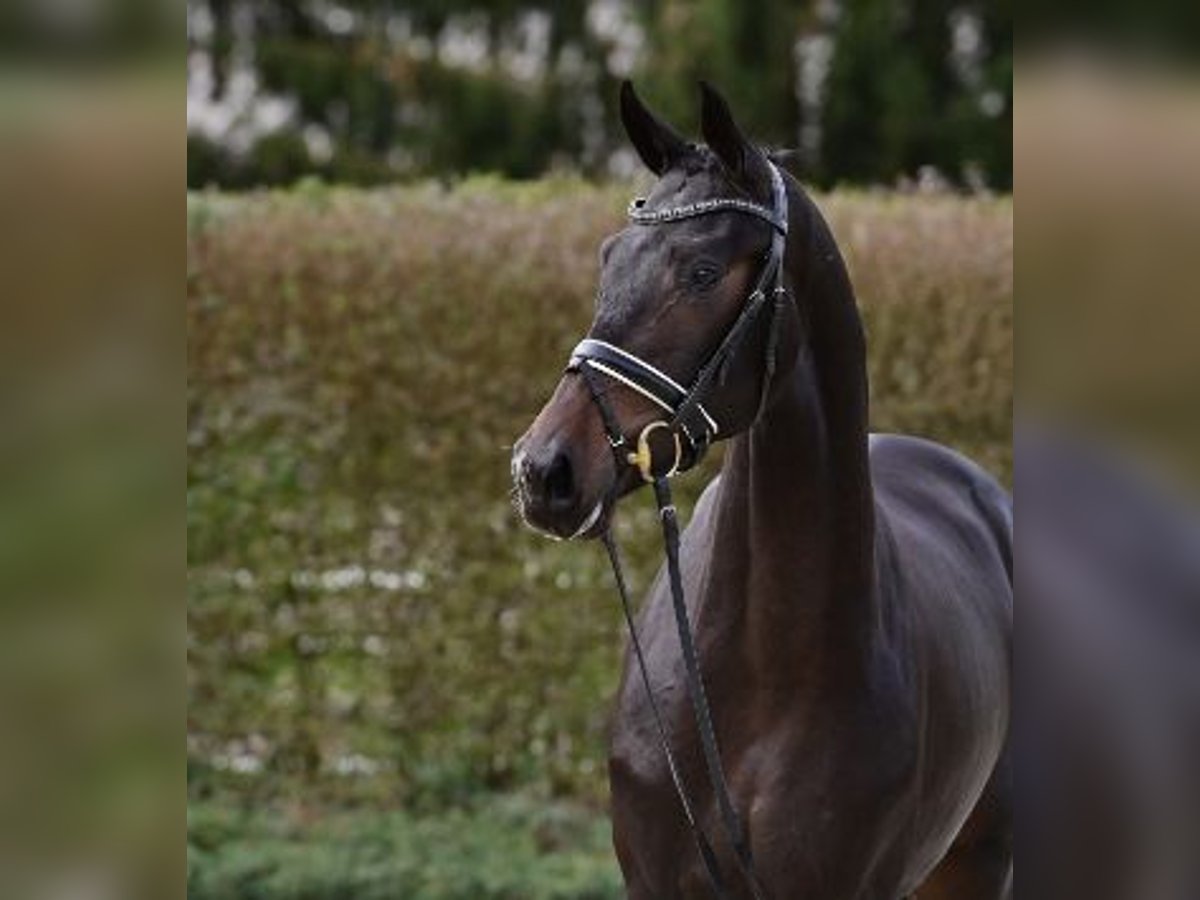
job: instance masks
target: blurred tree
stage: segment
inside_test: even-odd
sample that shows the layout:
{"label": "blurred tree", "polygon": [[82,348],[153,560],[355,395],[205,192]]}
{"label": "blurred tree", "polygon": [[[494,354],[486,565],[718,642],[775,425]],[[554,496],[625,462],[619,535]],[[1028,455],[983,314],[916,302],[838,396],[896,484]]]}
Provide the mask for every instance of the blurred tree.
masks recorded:
{"label": "blurred tree", "polygon": [[643,20],[650,50],[639,70],[639,83],[645,82],[648,95],[660,101],[661,110],[670,120],[691,125],[697,119],[697,80],[704,79],[717,86],[738,114],[740,124],[757,139],[781,146],[794,145],[799,125],[799,108],[796,100],[794,48],[799,26],[812,2],[808,0],[662,0],[645,6]]}
{"label": "blurred tree", "polygon": [[[189,147],[199,155],[189,167],[189,186],[284,183],[311,172],[336,181],[370,183],[407,177],[486,171],[531,178],[561,164],[601,174],[623,142],[612,104],[618,79],[633,74],[665,115],[689,130],[695,121],[697,79],[708,79],[726,94],[749,133],[776,146],[797,146],[805,126],[816,136],[806,177],[823,184],[891,182],[931,165],[952,181],[1011,185],[1012,0],[561,0],[411,0],[395,4],[376,0],[189,0],[189,46],[206,78],[189,85]],[[225,130],[192,126],[192,103],[241,104],[236,115],[216,116]],[[820,34],[831,52],[814,66],[803,59],[804,37]],[[265,115],[254,98],[284,98],[288,115]]]}
{"label": "blurred tree", "polygon": [[913,0],[908,5],[889,0],[844,0],[837,26],[824,115],[819,175],[822,181],[882,181],[930,165],[953,180],[977,179],[1002,188],[1011,185],[1012,25],[1010,0],[997,0],[986,11],[978,5],[964,6],[952,0]]}

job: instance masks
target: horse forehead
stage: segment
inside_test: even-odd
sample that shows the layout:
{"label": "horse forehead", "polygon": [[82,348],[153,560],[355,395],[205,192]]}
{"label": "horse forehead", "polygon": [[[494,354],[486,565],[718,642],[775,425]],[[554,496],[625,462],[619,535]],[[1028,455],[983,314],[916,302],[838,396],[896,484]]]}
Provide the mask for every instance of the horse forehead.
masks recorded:
{"label": "horse forehead", "polygon": [[682,257],[700,247],[729,239],[728,229],[721,222],[696,219],[661,225],[632,224],[613,236],[599,274],[600,295],[625,294],[635,298],[640,295],[639,288],[656,291],[664,286],[664,281]]}
{"label": "horse forehead", "polygon": [[602,280],[620,280],[623,276],[645,274],[644,267],[666,256],[667,246],[673,235],[667,231],[652,227],[630,224],[616,235],[601,274]]}
{"label": "horse forehead", "polygon": [[634,226],[625,229],[616,236],[605,262],[600,271],[598,300],[596,314],[597,322],[615,327],[631,319],[644,303],[644,298],[660,286],[669,255],[662,236],[644,228]]}
{"label": "horse forehead", "polygon": [[[599,277],[599,300],[596,314],[597,324],[618,328],[629,323],[646,308],[647,302],[661,297],[676,255],[682,250],[724,241],[736,244],[736,223],[717,217],[703,217],[659,225],[629,225],[614,235]],[[649,208],[667,208],[730,194],[730,190],[718,174],[706,166],[697,169],[675,169],[667,172],[655,183],[646,201]]]}
{"label": "horse forehead", "polygon": [[647,204],[652,207],[661,206],[673,206],[731,193],[730,187],[720,175],[709,166],[702,166],[697,168],[678,168],[667,171],[654,185],[647,196]]}

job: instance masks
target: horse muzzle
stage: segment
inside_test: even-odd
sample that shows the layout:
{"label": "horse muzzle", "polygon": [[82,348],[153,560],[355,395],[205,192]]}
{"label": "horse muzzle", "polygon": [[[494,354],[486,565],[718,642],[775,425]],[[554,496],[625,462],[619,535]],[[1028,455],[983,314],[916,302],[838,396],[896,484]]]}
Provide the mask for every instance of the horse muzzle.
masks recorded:
{"label": "horse muzzle", "polygon": [[584,491],[577,465],[569,448],[556,440],[545,447],[533,448],[524,439],[515,447],[512,465],[515,493],[522,517],[533,528],[557,539],[587,538],[598,535],[608,520],[607,492]]}
{"label": "horse muzzle", "polygon": [[608,522],[614,494],[614,481],[621,473],[614,471],[610,449],[587,391],[576,376],[563,378],[554,394],[523,436],[515,444],[512,457],[512,471],[514,500],[524,521],[532,528],[557,539],[595,537]]}

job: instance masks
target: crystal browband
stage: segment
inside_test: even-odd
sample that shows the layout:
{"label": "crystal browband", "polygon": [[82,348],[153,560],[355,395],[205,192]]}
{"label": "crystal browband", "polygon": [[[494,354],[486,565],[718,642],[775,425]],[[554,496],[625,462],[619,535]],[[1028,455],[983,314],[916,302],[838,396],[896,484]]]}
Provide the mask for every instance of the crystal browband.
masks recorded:
{"label": "crystal browband", "polygon": [[786,223],[772,210],[750,201],[737,198],[712,198],[665,209],[651,210],[645,209],[646,197],[637,197],[632,200],[628,208],[628,218],[636,224],[658,224],[686,219],[724,210],[734,211],[751,214],[765,221],[778,231],[786,234]]}

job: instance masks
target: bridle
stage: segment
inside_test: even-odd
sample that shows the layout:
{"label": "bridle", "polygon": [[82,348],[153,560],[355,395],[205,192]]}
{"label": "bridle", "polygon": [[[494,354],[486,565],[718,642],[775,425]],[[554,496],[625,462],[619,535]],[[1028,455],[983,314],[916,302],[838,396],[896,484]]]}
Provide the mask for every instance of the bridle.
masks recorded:
{"label": "bridle", "polygon": [[[615,501],[624,467],[631,465],[653,486],[663,533],[674,614],[686,670],[688,690],[711,785],[716,796],[726,837],[732,846],[739,869],[755,900],[764,898],[745,831],[730,798],[685,605],[679,559],[679,526],[668,478],[697,464],[715,438],[728,436],[704,405],[724,369],[765,309],[770,318],[758,413],[765,407],[774,374],[779,310],[786,298],[783,264],[787,233],[787,192],[777,166],[768,162],[772,186],[772,208],[739,198],[716,198],[664,209],[647,209],[643,197],[632,201],[627,215],[635,225],[657,226],[711,214],[731,212],[756,216],[772,226],[772,241],[759,275],[737,318],[686,388],[648,362],[613,344],[589,338],[580,342],[573,351],[566,371],[578,373],[584,380],[601,417],[618,471],[608,503]],[[695,816],[695,807],[681,775],[651,683],[636,626],[619,552],[609,527],[601,535],[612,566],[640,676],[651,707],[659,740],[682,808],[716,897],[728,897],[727,885],[706,832]],[[601,375],[647,398],[668,416],[643,427],[631,452],[600,379]],[[669,439],[669,456],[656,462],[653,440],[659,433]]]}
{"label": "bridle", "polygon": [[[601,340],[585,338],[573,349],[567,372],[597,371],[648,399],[670,417],[650,423],[639,435],[636,451],[618,462],[634,464],[648,483],[660,476],[668,477],[696,466],[715,438],[726,436],[703,403],[723,370],[763,311],[769,310],[771,321],[760,401],[761,412],[773,374],[778,309],[784,300],[783,263],[787,232],[787,197],[783,179],[775,165],[767,162],[772,182],[772,209],[742,198],[716,198],[663,209],[646,209],[646,198],[635,198],[629,206],[628,217],[635,225],[656,226],[723,212],[734,212],[758,217],[772,227],[772,241],[757,280],[736,320],[686,388],[649,362],[626,350]],[[650,437],[661,430],[671,437],[675,450],[670,466],[655,469]],[[605,420],[610,439],[620,439],[614,450],[624,446],[623,432]]]}

